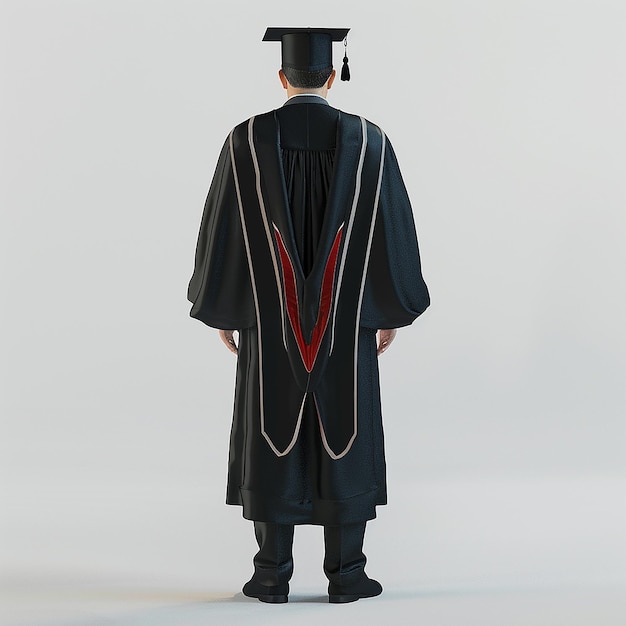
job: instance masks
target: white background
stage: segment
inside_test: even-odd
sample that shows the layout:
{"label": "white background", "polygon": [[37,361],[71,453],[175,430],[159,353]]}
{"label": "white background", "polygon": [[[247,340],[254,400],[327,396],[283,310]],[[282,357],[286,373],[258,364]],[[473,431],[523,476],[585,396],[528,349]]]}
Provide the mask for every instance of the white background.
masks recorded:
{"label": "white background", "polygon": [[[8,619],[66,619],[125,608],[185,604],[235,620],[257,615],[258,602],[206,603],[210,597],[232,598],[249,576],[255,545],[250,522],[224,503],[235,359],[220,343],[216,332],[190,317],[186,296],[202,209],[222,142],[235,123],[284,103],[279,79],[280,45],[260,42],[266,26],[351,26],[348,51],[353,80],[334,83],[330,103],[380,124],[394,145],[412,202],[432,305],[410,328],[402,329],[381,365],[390,500],[367,529],[368,572],[384,584],[387,594],[345,610],[400,612],[404,603],[427,623],[550,624],[567,613],[569,624],[622,623],[625,608],[611,593],[626,582],[626,384],[625,201],[626,11],[619,1],[319,1],[312,7],[281,0],[263,2],[15,1],[0,3],[1,317],[0,559]],[[320,528],[300,527],[292,592],[304,599],[325,594]],[[551,604],[523,617],[521,594],[552,589]],[[588,600],[576,606],[567,590],[585,590]],[[299,621],[323,605],[299,604]],[[339,71],[343,47],[335,43],[335,65]]]}

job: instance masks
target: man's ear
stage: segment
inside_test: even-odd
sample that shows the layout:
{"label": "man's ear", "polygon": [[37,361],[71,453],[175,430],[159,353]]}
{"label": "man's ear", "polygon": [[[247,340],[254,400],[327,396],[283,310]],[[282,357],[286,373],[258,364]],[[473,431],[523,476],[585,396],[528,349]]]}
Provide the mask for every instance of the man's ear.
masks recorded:
{"label": "man's ear", "polygon": [[288,89],[288,82],[286,77],[282,69],[281,68],[278,72],[279,78],[284,89]]}
{"label": "man's ear", "polygon": [[336,76],[336,71],[337,70],[333,69],[329,78],[326,85],[328,90],[329,89],[330,89],[333,83]]}

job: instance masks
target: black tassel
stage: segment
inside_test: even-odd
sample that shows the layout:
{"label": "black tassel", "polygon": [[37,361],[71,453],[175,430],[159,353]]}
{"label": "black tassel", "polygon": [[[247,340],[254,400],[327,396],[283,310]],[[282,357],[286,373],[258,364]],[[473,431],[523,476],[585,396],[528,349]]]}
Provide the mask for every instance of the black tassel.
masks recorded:
{"label": "black tassel", "polygon": [[344,81],[349,81],[350,79],[350,70],[348,64],[348,57],[344,56],[343,60],[343,64],[341,72],[341,80]]}
{"label": "black tassel", "polygon": [[341,74],[341,81],[350,81],[350,72],[348,64],[347,47],[347,36],[344,40],[344,51],[343,64]]}

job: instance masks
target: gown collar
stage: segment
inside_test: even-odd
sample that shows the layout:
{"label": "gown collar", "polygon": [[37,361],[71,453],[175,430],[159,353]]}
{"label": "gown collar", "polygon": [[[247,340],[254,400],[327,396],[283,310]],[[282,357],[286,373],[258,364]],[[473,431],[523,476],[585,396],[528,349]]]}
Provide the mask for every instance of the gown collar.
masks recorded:
{"label": "gown collar", "polygon": [[305,103],[310,104],[322,104],[330,106],[327,100],[323,97],[316,94],[296,94],[287,99],[283,106]]}

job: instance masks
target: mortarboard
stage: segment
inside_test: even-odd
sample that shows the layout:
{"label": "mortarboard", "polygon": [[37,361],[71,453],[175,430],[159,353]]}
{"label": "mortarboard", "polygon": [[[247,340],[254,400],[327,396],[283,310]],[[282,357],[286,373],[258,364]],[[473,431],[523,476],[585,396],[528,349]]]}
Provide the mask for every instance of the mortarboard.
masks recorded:
{"label": "mortarboard", "polygon": [[350,28],[267,28],[262,41],[281,41],[282,66],[307,71],[315,71],[332,67],[332,41],[344,41],[346,51],[344,55],[341,76],[341,80],[350,80],[347,54],[347,34]]}

